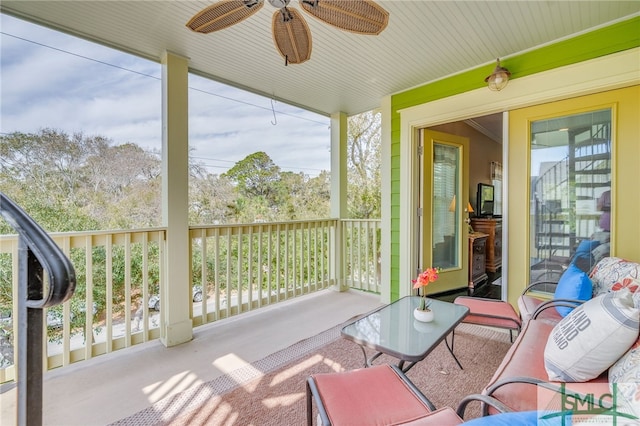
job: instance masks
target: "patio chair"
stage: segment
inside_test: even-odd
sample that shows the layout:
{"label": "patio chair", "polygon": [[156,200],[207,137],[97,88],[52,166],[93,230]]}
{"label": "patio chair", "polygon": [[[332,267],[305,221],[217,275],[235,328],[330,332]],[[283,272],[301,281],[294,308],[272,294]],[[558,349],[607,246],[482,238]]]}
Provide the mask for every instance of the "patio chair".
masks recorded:
{"label": "patio chair", "polygon": [[469,395],[462,400],[455,412],[450,406],[437,409],[433,404],[406,376],[397,366],[383,364],[372,367],[337,373],[314,374],[308,378],[306,387],[307,407],[307,426],[313,426],[313,400],[317,405],[319,422],[324,426],[337,425],[400,425],[404,424],[419,425],[455,425],[463,423],[464,410],[471,401],[479,401],[490,406],[501,412],[512,411],[495,399],[484,395]]}

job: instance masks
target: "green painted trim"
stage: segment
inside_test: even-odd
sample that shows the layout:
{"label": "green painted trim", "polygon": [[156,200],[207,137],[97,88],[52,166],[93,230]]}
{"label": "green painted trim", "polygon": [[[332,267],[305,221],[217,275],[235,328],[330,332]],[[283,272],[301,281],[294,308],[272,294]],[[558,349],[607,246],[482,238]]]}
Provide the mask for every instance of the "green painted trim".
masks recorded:
{"label": "green painted trim", "polygon": [[[546,46],[502,60],[500,64],[512,72],[511,78],[515,79],[634,48],[640,47],[640,17],[636,17]],[[396,153],[391,161],[391,174],[394,180],[399,178],[400,120],[398,110],[426,103],[484,87],[484,78],[492,72],[495,64],[480,67],[391,96],[391,152]],[[393,185],[391,197],[392,201],[391,216],[391,266],[391,299],[396,300],[399,296],[399,271],[397,267],[399,263],[399,185]]]}
{"label": "green painted trim", "polygon": [[[640,16],[607,27],[506,59],[501,60],[501,65],[512,72],[511,79],[515,79],[560,67],[588,60],[640,46]],[[481,67],[398,94],[392,96],[392,111],[455,95],[486,86],[483,79],[494,70],[495,62],[490,65]],[[400,131],[396,127],[391,131]]]}

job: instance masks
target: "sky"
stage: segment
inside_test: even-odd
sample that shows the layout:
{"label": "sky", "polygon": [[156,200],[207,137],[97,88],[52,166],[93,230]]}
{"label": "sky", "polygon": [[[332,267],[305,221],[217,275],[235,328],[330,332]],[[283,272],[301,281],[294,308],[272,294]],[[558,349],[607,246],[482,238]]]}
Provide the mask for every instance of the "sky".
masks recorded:
{"label": "sky", "polygon": [[[161,68],[160,64],[23,21],[0,13],[0,133],[5,134],[14,132],[35,133],[44,128],[51,128],[71,134],[81,132],[88,136],[105,136],[115,144],[134,143],[146,149],[161,152]],[[258,151],[265,151],[282,170],[316,176],[323,170],[330,170],[330,118],[196,76],[189,75],[189,133],[190,155],[196,161],[205,165],[210,173],[221,174],[248,155]]]}

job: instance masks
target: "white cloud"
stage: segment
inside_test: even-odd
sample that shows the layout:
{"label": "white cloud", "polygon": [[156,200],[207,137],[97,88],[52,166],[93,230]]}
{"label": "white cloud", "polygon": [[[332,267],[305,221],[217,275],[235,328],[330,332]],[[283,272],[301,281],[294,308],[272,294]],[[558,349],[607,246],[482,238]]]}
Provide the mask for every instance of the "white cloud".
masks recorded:
{"label": "white cloud", "polygon": [[[71,133],[77,132],[108,137],[118,144],[133,142],[147,149],[161,150],[161,69],[159,64],[25,22],[5,15],[0,15],[2,27],[1,51],[0,131],[4,133],[19,132],[34,132],[47,127]],[[316,175],[330,166],[330,141],[329,118],[274,101],[275,118],[271,100],[195,76],[191,76],[189,98],[191,155],[208,166],[211,173],[222,173],[236,162],[257,151],[264,151],[284,170]]]}

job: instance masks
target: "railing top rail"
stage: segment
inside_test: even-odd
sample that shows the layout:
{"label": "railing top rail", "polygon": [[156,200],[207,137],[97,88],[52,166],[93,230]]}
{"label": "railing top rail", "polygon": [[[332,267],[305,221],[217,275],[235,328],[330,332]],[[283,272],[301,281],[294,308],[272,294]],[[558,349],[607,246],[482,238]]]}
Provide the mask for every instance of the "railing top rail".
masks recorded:
{"label": "railing top rail", "polygon": [[[322,218],[320,219],[314,219],[290,221],[272,222],[233,223],[219,224],[191,225],[189,228],[193,230],[198,229],[224,228],[235,227],[246,227],[283,225],[302,224],[313,222],[330,222],[334,221],[347,222],[380,222],[380,219],[357,219],[345,218],[341,219],[331,218]],[[57,232],[49,232],[48,235],[54,238],[92,236],[129,234],[134,233],[165,232],[167,227],[153,227],[149,228],[138,228],[125,230],[121,229],[113,230],[95,230],[79,231]],[[17,238],[18,234],[0,234],[0,241],[7,240],[13,240]]]}
{"label": "railing top rail", "polygon": [[319,223],[324,222],[334,222],[340,220],[333,218],[317,218],[319,219],[295,220],[275,222],[261,222],[239,223],[214,224],[196,225],[191,225],[189,228],[192,230],[202,229],[223,228],[235,228],[248,227],[271,226],[283,225],[284,226],[291,226],[297,224],[303,224],[317,222]]}
{"label": "railing top rail", "polygon": [[[110,235],[133,234],[138,233],[161,232],[166,232],[166,227],[154,227],[152,228],[141,228],[125,230],[120,229],[118,230],[97,230],[79,231],[57,232],[51,232],[47,234],[53,238],[76,237],[89,236]],[[0,240],[11,240],[17,238],[17,234],[5,234],[0,236]]]}

